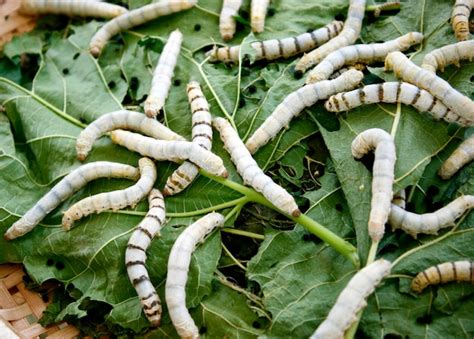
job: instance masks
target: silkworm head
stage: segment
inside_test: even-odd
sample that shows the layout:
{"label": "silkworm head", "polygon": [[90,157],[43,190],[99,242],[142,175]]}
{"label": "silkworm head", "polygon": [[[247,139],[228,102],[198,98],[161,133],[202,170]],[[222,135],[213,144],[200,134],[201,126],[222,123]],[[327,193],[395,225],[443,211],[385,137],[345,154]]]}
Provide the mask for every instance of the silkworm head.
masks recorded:
{"label": "silkworm head", "polygon": [[74,222],[73,218],[68,214],[70,213],[65,212],[62,219],[62,224],[63,228],[65,231],[69,231],[71,229]]}
{"label": "silkworm head", "polygon": [[360,71],[353,69],[349,69],[347,72],[343,73],[349,83],[355,87],[357,85],[361,82],[364,76],[364,74]]}
{"label": "silkworm head", "polygon": [[423,41],[424,37],[422,33],[418,32],[412,32],[410,33],[409,34],[409,41],[410,45],[419,44]]}
{"label": "silkworm head", "polygon": [[90,48],[90,52],[93,57],[97,58],[99,56],[100,52],[100,48],[97,46],[93,46],[91,47]]}

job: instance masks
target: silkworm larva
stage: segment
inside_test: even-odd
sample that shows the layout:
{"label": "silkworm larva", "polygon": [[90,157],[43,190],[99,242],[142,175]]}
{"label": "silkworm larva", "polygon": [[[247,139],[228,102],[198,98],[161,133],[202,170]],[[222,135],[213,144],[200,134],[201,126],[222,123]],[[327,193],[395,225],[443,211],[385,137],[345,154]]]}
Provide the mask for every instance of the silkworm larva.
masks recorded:
{"label": "silkworm larva", "polygon": [[317,101],[325,99],[334,94],[342,91],[356,87],[363,79],[363,73],[355,70],[350,70],[335,79],[323,81],[313,84],[306,85],[289,94],[275,109],[272,113],[253,134],[246,142],[246,146],[253,155],[260,147],[264,145],[270,140],[275,137],[280,130],[288,126],[292,118],[297,116],[302,112],[304,108],[314,105]]}
{"label": "silkworm larva", "polygon": [[363,44],[347,46],[339,49],[329,54],[307,75],[306,84],[328,79],[333,72],[346,64],[361,63],[369,64],[375,62],[384,61],[388,53],[394,51],[402,51],[406,50],[412,46],[421,43],[423,39],[423,35],[418,32],[411,32],[400,37],[383,43]]}
{"label": "silkworm larva", "polygon": [[125,254],[125,263],[130,281],[134,287],[140,300],[145,314],[153,327],[159,326],[161,321],[162,308],[160,299],[153,285],[150,280],[145,264],[147,258],[146,251],[154,237],[158,234],[165,221],[165,205],[163,197],[160,191],[156,189],[152,189],[148,196],[149,209],[144,219],[137,225],[128,242]]}
{"label": "silkworm larva", "polygon": [[103,18],[112,18],[128,12],[126,8],[116,5],[94,0],[63,0],[59,1],[55,0],[22,0],[19,11],[25,14],[33,15],[40,14],[58,14],[70,16],[92,17]]}
{"label": "silkworm larva", "polygon": [[242,4],[242,0],[223,0],[222,10],[221,10],[220,14],[219,27],[220,33],[222,37],[225,41],[232,39],[235,33],[236,29],[236,22],[234,18],[237,14]]}
{"label": "silkworm larva", "polygon": [[369,218],[368,231],[372,241],[378,242],[382,239],[384,232],[384,226],[387,221],[390,211],[392,198],[393,194],[392,189],[394,178],[394,170],[396,159],[395,145],[392,136],[383,130],[376,128],[372,128],[361,133],[353,140],[351,148],[352,154],[356,159],[360,159],[371,150],[375,150],[375,157],[373,167],[371,209]]}
{"label": "silkworm larva", "polygon": [[394,194],[392,200],[392,205],[398,206],[399,208],[404,209],[406,208],[406,193],[405,189],[403,189],[395,193]]}
{"label": "silkworm larva", "polygon": [[154,72],[150,92],[145,102],[144,107],[146,115],[151,118],[155,118],[163,107],[168,94],[177,61],[181,47],[183,36],[178,29],[171,33],[164,47]]}
{"label": "silkworm larva", "polygon": [[436,285],[454,281],[459,282],[469,282],[474,283],[474,262],[466,260],[466,261],[447,262],[434,266],[430,267],[424,271],[419,273],[413,280],[411,284],[411,289],[417,293],[421,293],[428,285]]}
{"label": "silkworm larva", "polygon": [[363,71],[366,69],[366,65],[361,63],[357,63],[348,67],[344,67],[334,72],[329,78],[329,80],[333,80],[341,75],[351,69],[354,69],[359,71]]}
{"label": "silkworm larva", "polygon": [[100,178],[123,178],[137,181],[140,175],[138,169],[128,165],[103,161],[99,161],[86,164],[79,167],[72,171],[60,181],[17,221],[7,230],[4,236],[5,240],[11,240],[21,236],[31,231],[34,227],[40,223],[43,218],[53,210],[62,202],[86,185],[90,181]]}
{"label": "silkworm larva", "polygon": [[366,299],[373,293],[375,289],[385,277],[389,275],[391,270],[391,263],[383,258],[373,262],[362,269],[353,276],[347,285],[340,294],[325,320],[319,326],[310,338],[313,339],[344,338],[344,333],[357,319],[357,313],[367,305]]}
{"label": "silkworm larva", "polygon": [[[335,37],[342,29],[343,23],[339,21],[334,21],[325,26],[308,33],[304,33],[297,36],[280,39],[274,39],[254,42],[249,45],[256,51],[255,60],[274,60],[280,58],[288,58],[311,50]],[[220,61],[228,63],[237,63],[239,59],[240,45],[215,48],[205,54],[210,57],[210,62]]]}
{"label": "silkworm larva", "polygon": [[186,299],[185,288],[192,254],[199,243],[203,242],[206,235],[213,231],[215,228],[220,227],[224,224],[224,217],[218,213],[210,213],[196,221],[185,229],[180,235],[174,243],[169,256],[167,270],[168,268],[165,290],[165,294],[166,302],[171,320],[178,334],[182,338],[199,338],[199,331],[188,311],[186,307]]}
{"label": "silkworm larva", "polygon": [[88,197],[79,201],[70,207],[64,214],[62,220],[63,227],[66,231],[71,229],[74,222],[93,213],[100,213],[107,210],[111,210],[116,211],[129,206],[133,207],[147,195],[153,187],[157,176],[156,169],[154,162],[147,158],[140,158],[139,163],[140,177],[136,183],[126,189],[103,193]]}
{"label": "silkworm larva", "polygon": [[468,39],[470,34],[469,29],[469,19],[470,13],[474,5],[474,0],[456,0],[453,9],[451,17],[451,21],[452,27],[455,33],[456,39],[459,41],[463,41]]}
{"label": "silkworm larva", "polygon": [[252,187],[270,201],[274,205],[286,214],[298,217],[301,213],[293,197],[283,188],[277,184],[260,169],[255,160],[254,160],[237,133],[227,120],[223,118],[214,118],[213,123],[214,127],[220,132],[221,140],[223,141],[225,149],[229,152],[232,162],[235,164],[237,171],[241,176],[245,184]]}
{"label": "silkworm larva", "polygon": [[465,165],[470,162],[474,159],[474,135],[471,135],[470,137],[461,143],[458,147],[447,160],[443,163],[442,167],[438,171],[439,176],[444,179],[448,179],[452,177],[456,173]]}
{"label": "silkworm larva", "polygon": [[[192,113],[192,130],[193,142],[207,150],[211,150],[212,144],[212,137],[211,116],[208,103],[201,90],[199,83],[192,81],[187,85],[187,93]],[[178,167],[167,180],[166,184],[163,190],[163,194],[166,196],[177,194],[183,190],[195,179],[198,174],[198,166],[186,161]]]}
{"label": "silkworm larva", "polygon": [[378,4],[374,10],[373,14],[375,18],[376,17],[379,17],[382,11],[386,9],[391,9],[398,5],[399,8],[400,4],[400,1],[390,1],[392,2],[387,2],[382,4]]}
{"label": "silkworm larva", "polygon": [[466,60],[472,61],[474,57],[474,40],[469,40],[452,44],[436,49],[425,55],[421,66],[422,68],[432,72],[436,72],[437,68],[444,72],[444,68],[448,65],[453,64],[460,68],[460,61],[468,59]]}
{"label": "silkworm larva", "polygon": [[389,218],[389,223],[392,227],[392,230],[401,229],[416,238],[418,234],[437,234],[439,230],[447,227],[454,226],[454,222],[466,211],[472,209],[474,206],[474,196],[470,195],[466,195],[458,198],[453,201],[446,206],[432,213],[418,214],[409,212],[393,204],[392,205]]}
{"label": "silkworm larva", "polygon": [[99,138],[106,133],[116,129],[128,129],[142,133],[157,139],[170,140],[180,140],[184,141],[185,139],[154,119],[147,118],[144,114],[136,112],[124,110],[120,110],[102,115],[102,116],[87,126],[79,135],[76,142],[76,147],[77,157],[80,161],[84,161],[92,147],[93,143]]}
{"label": "silkworm larva", "polygon": [[408,83],[400,82],[387,82],[379,84],[369,85],[353,91],[339,93],[330,97],[325,104],[325,108],[331,112],[338,112],[347,111],[365,104],[382,103],[401,103],[412,106],[421,112],[427,112],[436,120],[442,119],[450,123],[456,123],[465,126],[473,125],[474,121],[469,121],[459,116],[446,107],[442,102],[428,92]]}
{"label": "silkworm larva", "polygon": [[391,70],[392,68],[396,76],[423,89],[425,89],[440,100],[456,114],[469,121],[474,121],[474,102],[466,96],[462,94],[450,86],[448,82],[439,77],[434,73],[420,68],[411,61],[401,52],[392,52],[386,57],[385,64],[385,70]]}
{"label": "silkworm larva", "polygon": [[89,47],[91,54],[96,57],[98,56],[109,39],[120,32],[145,23],[159,17],[167,15],[191,8],[197,3],[197,0],[162,0],[162,1],[143,6],[111,20],[99,29],[92,38]]}
{"label": "silkworm larva", "polygon": [[270,2],[270,0],[251,0],[251,16],[250,21],[251,28],[253,32],[259,33],[263,32],[265,23],[265,18],[267,13],[267,9]]}
{"label": "silkworm larva", "polygon": [[295,73],[302,73],[311,67],[317,64],[330,53],[346,46],[352,45],[359,37],[365,10],[365,0],[351,0],[350,3],[347,20],[345,21],[343,29],[339,35],[328,42],[307,54],[304,55],[295,66]]}
{"label": "silkworm larva", "polygon": [[157,140],[134,133],[121,130],[116,130],[111,133],[112,142],[125,147],[130,150],[137,152],[145,156],[148,156],[157,160],[165,160],[179,162],[187,160],[216,176],[227,177],[228,173],[223,164],[222,159],[213,153],[203,148],[195,143],[183,141],[171,141]]}

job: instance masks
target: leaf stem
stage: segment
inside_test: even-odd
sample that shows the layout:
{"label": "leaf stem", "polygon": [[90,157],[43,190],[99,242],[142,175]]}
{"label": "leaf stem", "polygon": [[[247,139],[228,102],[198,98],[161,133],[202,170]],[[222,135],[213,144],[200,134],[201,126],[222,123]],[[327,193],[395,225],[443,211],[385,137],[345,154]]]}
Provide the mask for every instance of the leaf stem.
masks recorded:
{"label": "leaf stem", "polygon": [[381,5],[383,5],[382,11],[396,10],[401,8],[401,6],[400,2],[396,3],[395,2],[392,4],[388,5],[380,4],[366,6],[365,12],[373,12],[378,9]]}
{"label": "leaf stem", "polygon": [[259,240],[264,240],[265,236],[264,235],[251,232],[233,228],[228,228],[226,227],[221,229],[221,231],[225,233],[233,234]]}
{"label": "leaf stem", "polygon": [[370,248],[368,256],[366,265],[368,265],[372,263],[375,259],[375,258],[377,251],[379,243],[380,242],[375,242],[373,241]]}
{"label": "leaf stem", "polygon": [[240,262],[237,258],[235,258],[228,248],[225,246],[223,242],[221,242],[221,245],[223,249],[226,254],[235,264],[236,265],[240,268],[245,271],[247,271],[247,268],[241,263]]}

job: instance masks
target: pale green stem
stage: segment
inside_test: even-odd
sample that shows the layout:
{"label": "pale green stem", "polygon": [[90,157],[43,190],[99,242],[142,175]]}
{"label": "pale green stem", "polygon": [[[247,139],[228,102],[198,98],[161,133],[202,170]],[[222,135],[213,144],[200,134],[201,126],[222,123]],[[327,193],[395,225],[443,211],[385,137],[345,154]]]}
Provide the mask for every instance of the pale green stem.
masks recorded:
{"label": "pale green stem", "polygon": [[[401,5],[400,3],[395,3],[385,7],[381,10],[384,11],[395,10],[400,9]],[[373,12],[381,5],[379,4],[374,4],[376,5],[372,5],[366,6],[365,12]]]}
{"label": "pale green stem", "polygon": [[232,228],[224,228],[220,230],[225,233],[233,234],[246,237],[255,239],[260,240],[264,240],[265,236],[261,234],[254,233],[238,229]]}
{"label": "pale green stem", "polygon": [[221,245],[224,251],[228,257],[230,257],[233,262],[240,268],[245,271],[247,271],[246,267],[241,264],[239,260],[235,258],[228,248],[225,246],[223,242],[221,242]]}

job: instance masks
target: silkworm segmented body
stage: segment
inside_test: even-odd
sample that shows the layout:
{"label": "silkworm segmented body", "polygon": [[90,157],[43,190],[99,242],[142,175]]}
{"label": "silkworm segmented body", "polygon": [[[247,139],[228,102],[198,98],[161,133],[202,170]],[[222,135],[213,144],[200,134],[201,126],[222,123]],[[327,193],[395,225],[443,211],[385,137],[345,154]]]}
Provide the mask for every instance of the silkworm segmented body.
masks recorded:
{"label": "silkworm segmented body", "polygon": [[267,12],[268,6],[271,0],[251,0],[251,12],[250,23],[252,31],[256,33],[260,33],[264,31],[265,19]]}
{"label": "silkworm segmented body", "polygon": [[307,54],[304,55],[295,66],[295,72],[301,74],[311,67],[317,64],[330,53],[339,49],[345,46],[348,46],[354,43],[359,37],[365,10],[365,0],[351,0],[348,12],[347,20],[345,21],[343,29],[339,35],[328,42]]}
{"label": "silkworm segmented body", "polygon": [[145,23],[159,17],[167,15],[191,8],[193,6],[197,3],[197,0],[164,0],[159,2],[149,4],[131,11],[125,14],[115,18],[108,22],[98,30],[91,40],[89,47],[91,54],[96,57],[98,56],[109,39],[120,32]]}
{"label": "silkworm segmented body", "polygon": [[438,173],[441,178],[446,179],[450,178],[465,165],[470,162],[474,159],[474,135],[471,135],[470,137],[461,143],[458,147],[452,154],[443,164]]}
{"label": "silkworm segmented body", "polygon": [[[342,29],[343,23],[339,21],[334,21],[325,26],[308,33],[304,33],[297,36],[280,39],[274,39],[254,42],[249,45],[256,51],[255,60],[274,60],[280,58],[287,58],[305,52],[309,51],[335,37]],[[205,54],[210,56],[210,61],[220,61],[228,63],[237,63],[239,59],[240,45],[215,48]]]}
{"label": "silkworm segmented body", "polygon": [[382,239],[384,232],[384,226],[387,221],[390,211],[393,194],[392,189],[394,178],[394,170],[396,159],[395,145],[392,136],[383,130],[376,128],[366,130],[358,135],[353,141],[351,146],[353,158],[360,159],[371,150],[375,150],[375,157],[373,165],[372,193],[371,208],[369,219],[368,228],[369,235],[373,242],[378,242]]}
{"label": "silkworm segmented body", "polygon": [[225,118],[214,118],[213,123],[214,127],[220,132],[221,140],[223,141],[225,149],[229,152],[232,161],[235,165],[245,184],[252,187],[270,201],[274,205],[286,214],[298,217],[301,213],[293,197],[283,188],[277,184],[259,168],[257,164],[235,130]]}
{"label": "silkworm segmented body", "polygon": [[416,32],[411,32],[400,37],[383,43],[367,44],[362,44],[343,47],[329,54],[307,75],[306,84],[328,79],[333,72],[346,64],[363,63],[367,64],[375,62],[384,61],[388,53],[394,51],[402,51],[406,50],[412,46],[421,43],[423,39],[423,34]]}
{"label": "silkworm segmented body", "polygon": [[90,181],[100,178],[123,178],[137,181],[140,175],[138,169],[128,165],[104,161],[100,161],[83,165],[71,172],[59,182],[16,222],[7,230],[4,236],[5,240],[11,240],[21,236],[31,231],[34,227],[40,223],[43,218],[53,210],[62,202],[86,185]]}
{"label": "silkworm segmented body", "polygon": [[334,94],[342,91],[356,87],[363,79],[363,73],[355,70],[350,70],[335,79],[323,81],[317,83],[304,86],[289,94],[275,109],[272,113],[253,134],[246,142],[246,146],[253,155],[260,147],[264,145],[270,140],[275,137],[280,130],[288,126],[292,118],[297,116],[302,112],[304,108],[314,105],[317,101],[325,99]]}
{"label": "silkworm segmented body", "polygon": [[447,227],[454,226],[454,222],[468,210],[472,209],[474,206],[474,196],[470,195],[466,195],[458,198],[453,201],[446,206],[432,213],[418,214],[409,212],[393,204],[392,205],[389,218],[389,223],[392,227],[392,230],[401,229],[416,238],[418,234],[437,234],[439,230]]}
{"label": "silkworm segmented body", "polygon": [[384,103],[401,103],[412,106],[421,112],[427,112],[436,120],[442,119],[450,123],[456,123],[463,126],[468,126],[474,123],[474,121],[468,121],[456,114],[448,108],[439,100],[428,92],[408,83],[402,82],[385,82],[380,84],[368,85],[353,91],[339,93],[330,97],[325,104],[325,108],[331,112],[338,112],[347,111],[365,104]]}
{"label": "silkworm segmented body", "polygon": [[130,150],[137,152],[145,156],[148,156],[157,160],[165,160],[179,162],[187,160],[209,172],[214,175],[223,177],[227,177],[228,173],[223,164],[222,159],[213,153],[204,149],[196,143],[181,141],[171,141],[157,140],[134,133],[121,130],[116,130],[111,133],[112,142],[125,147]]}
{"label": "silkworm segmented body", "polygon": [[454,281],[459,282],[469,282],[474,283],[474,262],[466,260],[466,261],[447,262],[434,266],[430,267],[424,271],[419,273],[413,280],[411,284],[411,289],[417,293],[421,293],[428,285],[436,285]]}
{"label": "silkworm segmented body", "polygon": [[93,143],[99,138],[106,133],[116,129],[128,129],[142,133],[157,139],[170,140],[180,140],[184,141],[185,139],[154,119],[147,118],[144,114],[136,112],[124,110],[121,110],[105,114],[87,126],[79,135],[76,142],[76,147],[77,157],[80,161],[84,161],[92,147]]}
{"label": "silkworm segmented body", "polygon": [[405,189],[403,189],[395,193],[394,194],[392,200],[392,205],[394,205],[402,209],[405,209],[406,207],[406,193]]}
{"label": "silkworm segmented body", "polygon": [[176,330],[181,338],[199,338],[199,331],[188,311],[186,307],[186,301],[185,288],[192,254],[199,243],[203,242],[206,235],[213,231],[217,227],[221,227],[224,223],[224,217],[218,213],[210,213],[195,222],[189,226],[182,232],[173,245],[169,257],[167,269],[168,269],[165,290],[165,294],[166,302],[171,320]]}
{"label": "silkworm segmented body", "polygon": [[164,47],[154,72],[150,92],[145,102],[144,106],[147,117],[154,119],[163,107],[168,94],[177,61],[181,47],[183,36],[179,30],[175,30],[170,35],[167,42]]}
{"label": "silkworm segmented body", "polygon": [[379,285],[383,278],[389,275],[391,270],[391,263],[383,258],[373,262],[362,269],[353,276],[347,285],[340,294],[325,320],[319,326],[310,338],[314,339],[343,338],[345,332],[353,322],[357,320],[357,313],[367,305],[366,299],[374,292],[375,288]]}
{"label": "silkworm segmented body", "polygon": [[70,16],[92,17],[101,18],[112,18],[128,12],[126,8],[116,5],[98,1],[96,0],[63,0],[59,1],[55,0],[22,0],[19,11],[23,13],[31,15],[40,14],[58,14]]}
{"label": "silkworm segmented body", "polygon": [[225,41],[232,39],[235,33],[236,29],[236,22],[234,18],[237,14],[242,4],[242,0],[223,0],[222,8],[220,14],[219,27],[220,33],[222,37]]}
{"label": "silkworm segmented body", "polygon": [[396,76],[423,89],[425,89],[440,100],[456,114],[469,121],[474,121],[474,102],[470,99],[451,87],[449,83],[432,72],[420,68],[411,61],[401,52],[393,52],[387,55],[385,62],[385,70],[391,70],[392,68]]}
{"label": "silkworm segmented body", "polygon": [[148,196],[149,209],[144,219],[137,225],[128,242],[125,254],[125,263],[128,275],[131,282],[136,290],[139,297],[145,314],[153,327],[159,326],[161,321],[162,308],[160,299],[153,285],[150,280],[145,264],[147,258],[146,251],[154,237],[158,234],[165,221],[165,205],[163,197],[160,191],[156,189],[152,189]]}
{"label": "silkworm segmented body", "polygon": [[375,9],[373,13],[374,17],[379,17],[382,11],[386,9],[391,9],[397,6],[398,6],[398,9],[400,5],[400,1],[390,1],[392,2],[387,2],[382,4],[378,4]]}
{"label": "silkworm segmented body", "polygon": [[[211,123],[212,119],[209,110],[209,105],[201,90],[199,83],[192,81],[187,86],[188,101],[189,101],[192,113],[192,129],[193,143],[197,144],[205,149],[210,151],[212,146],[212,130]],[[198,167],[192,163],[186,161],[178,167],[167,180],[166,184],[163,190],[163,194],[166,196],[177,194],[183,190],[195,179],[198,174]]]}
{"label": "silkworm segmented body", "polygon": [[451,17],[451,21],[452,27],[455,33],[456,39],[459,41],[463,41],[468,39],[470,34],[469,29],[469,19],[470,13],[474,5],[474,0],[456,0],[453,9]]}
{"label": "silkworm segmented body", "polygon": [[444,72],[444,67],[448,65],[453,64],[460,68],[460,61],[465,60],[473,61],[474,55],[474,40],[469,40],[452,44],[436,49],[425,55],[421,66],[422,68],[432,72],[436,72],[437,68]]}
{"label": "silkworm segmented body", "polygon": [[93,213],[100,213],[107,210],[111,210],[116,211],[124,208],[127,206],[134,206],[150,192],[157,177],[156,168],[152,160],[145,158],[140,158],[139,163],[140,177],[135,185],[122,190],[118,190],[106,193],[102,193],[82,199],[70,207],[64,214],[62,220],[63,227],[66,231],[71,229],[74,222]]}

